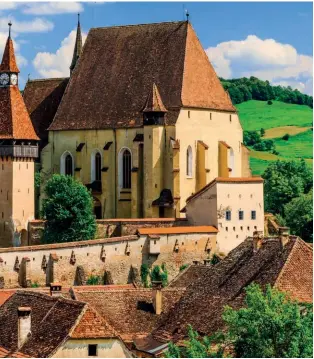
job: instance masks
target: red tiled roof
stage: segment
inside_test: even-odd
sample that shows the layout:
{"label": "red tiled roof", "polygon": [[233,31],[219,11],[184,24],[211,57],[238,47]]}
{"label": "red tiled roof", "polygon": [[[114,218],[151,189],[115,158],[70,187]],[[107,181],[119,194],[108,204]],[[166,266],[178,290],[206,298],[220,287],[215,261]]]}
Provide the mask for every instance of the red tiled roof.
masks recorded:
{"label": "red tiled roof", "polygon": [[17,86],[10,86],[6,87],[0,87],[0,139],[32,140],[39,140],[35,132],[33,127],[27,110],[21,94]]}
{"label": "red tiled roof", "polygon": [[0,290],[0,306],[10,297],[14,294],[16,290],[15,289],[9,290],[11,289],[6,289],[4,290]]}
{"label": "red tiled roof", "polygon": [[69,78],[54,78],[52,79],[42,79],[30,80],[27,82],[23,92],[23,98],[34,128],[38,137],[40,138],[42,148],[48,141],[48,132],[47,130],[51,123],[59,105],[67,85]]}
{"label": "red tiled roof", "polygon": [[0,346],[0,358],[29,358],[31,357],[27,355],[17,351],[13,352],[10,352],[4,348]]}
{"label": "red tiled roof", "polygon": [[195,233],[218,233],[218,229],[212,226],[189,226],[191,227],[185,226],[187,227],[171,227],[167,228],[163,227],[155,228],[139,228],[137,232],[141,235],[160,234],[174,234]]}
{"label": "red tiled roof", "polygon": [[187,198],[186,202],[188,203],[193,198],[197,197],[204,192],[213,185],[217,183],[263,183],[264,181],[262,177],[261,177],[255,176],[257,177],[225,177],[227,178],[222,177],[218,177],[206,185],[201,189],[197,192]]}
{"label": "red tiled roof", "polygon": [[185,21],[178,22],[97,28],[90,30],[77,66],[71,77],[67,88],[51,126],[49,130],[94,129],[128,127],[141,127],[143,123],[142,109],[148,94],[155,83],[158,87],[163,103],[168,111],[164,118],[167,125],[175,125],[181,107],[207,108],[235,112],[235,108],[223,88],[215,72],[190,23]]}
{"label": "red tiled roof", "polygon": [[8,37],[5,47],[0,68],[0,72],[13,72],[18,73],[20,72],[17,66],[15,56],[13,43],[12,38]]}

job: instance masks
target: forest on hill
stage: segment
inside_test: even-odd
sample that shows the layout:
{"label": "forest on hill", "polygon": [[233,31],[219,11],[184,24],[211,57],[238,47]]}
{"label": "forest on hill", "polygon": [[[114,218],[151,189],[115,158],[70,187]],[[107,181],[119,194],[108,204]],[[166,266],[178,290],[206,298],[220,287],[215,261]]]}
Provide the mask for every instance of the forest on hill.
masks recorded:
{"label": "forest on hill", "polygon": [[250,78],[228,79],[219,78],[225,90],[227,90],[234,105],[235,104],[239,104],[243,102],[251,100],[268,101],[276,100],[279,101],[292,104],[306,105],[313,109],[313,97],[302,93],[296,89],[293,90],[290,86],[286,87],[282,86],[274,86],[269,83],[269,81],[264,81],[252,76]]}

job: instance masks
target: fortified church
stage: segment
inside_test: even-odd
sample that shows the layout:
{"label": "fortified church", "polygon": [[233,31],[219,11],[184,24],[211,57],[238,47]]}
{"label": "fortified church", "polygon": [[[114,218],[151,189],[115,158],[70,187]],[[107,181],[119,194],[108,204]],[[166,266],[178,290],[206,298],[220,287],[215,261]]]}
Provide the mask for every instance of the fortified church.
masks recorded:
{"label": "fortified church", "polygon": [[[228,94],[223,88],[192,26],[189,21],[96,28],[91,28],[83,47],[79,19],[69,78],[60,78],[29,80],[21,97],[18,87],[18,70],[15,59],[12,41],[9,35],[1,63],[0,112],[0,170],[1,182],[0,205],[0,238],[2,242],[27,229],[27,223],[34,218],[34,159],[42,177],[41,201],[46,180],[55,172],[73,176],[84,183],[93,193],[95,218],[169,218],[190,217],[194,224],[222,226],[220,219],[233,221],[230,230],[243,232],[235,238],[244,238],[254,230],[263,230],[263,200],[262,179],[252,177],[249,165],[249,151],[243,144],[243,132],[237,112]],[[212,199],[208,212],[211,216],[200,219],[197,213],[208,189],[207,199]],[[256,221],[260,224],[245,222],[237,224],[237,220]]]}

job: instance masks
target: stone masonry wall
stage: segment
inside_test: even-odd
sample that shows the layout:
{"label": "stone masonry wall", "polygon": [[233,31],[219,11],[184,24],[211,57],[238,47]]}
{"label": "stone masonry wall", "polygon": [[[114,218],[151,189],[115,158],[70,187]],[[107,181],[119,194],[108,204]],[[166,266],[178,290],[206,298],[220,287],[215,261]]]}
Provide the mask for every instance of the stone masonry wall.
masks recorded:
{"label": "stone masonry wall", "polygon": [[181,265],[195,261],[202,261],[214,253],[216,246],[216,235],[204,233],[185,233],[183,234],[168,234],[160,235],[154,239],[146,235],[136,236],[135,235],[120,237],[100,239],[78,242],[7,248],[0,249],[0,282],[4,288],[14,288],[34,285],[45,286],[52,282],[59,282],[64,286],[70,286],[78,283],[83,275],[87,280],[92,274],[103,277],[105,273],[111,277],[114,284],[124,284],[140,278],[134,278],[134,273],[140,273],[141,264],[146,262],[149,266],[165,263],[170,281],[178,273]]}
{"label": "stone masonry wall", "polygon": [[[136,234],[138,228],[151,227],[155,228],[164,227],[186,226],[188,223],[186,219],[162,218],[153,218],[149,219],[145,218],[146,219],[104,219],[96,220],[97,228],[96,239],[112,237],[125,236],[132,235]],[[28,245],[38,245],[42,243],[42,239],[45,226],[45,221],[41,220],[34,220],[29,222],[28,227],[29,238],[28,239]]]}

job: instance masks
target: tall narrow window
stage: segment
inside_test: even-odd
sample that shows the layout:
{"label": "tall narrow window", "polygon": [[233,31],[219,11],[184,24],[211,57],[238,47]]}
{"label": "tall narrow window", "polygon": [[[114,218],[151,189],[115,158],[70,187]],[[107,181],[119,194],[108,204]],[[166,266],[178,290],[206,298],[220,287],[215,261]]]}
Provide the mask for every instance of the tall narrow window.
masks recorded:
{"label": "tall narrow window", "polygon": [[130,189],[131,187],[131,154],[129,150],[125,149],[123,152],[122,157],[122,177],[123,181],[122,183],[122,187],[126,189]]}
{"label": "tall narrow window", "polygon": [[95,180],[97,181],[101,181],[101,156],[99,152],[98,151],[95,155]]}
{"label": "tall narrow window", "polygon": [[232,148],[230,148],[229,151],[229,155],[228,166],[231,171],[235,170],[234,169],[234,152]]}
{"label": "tall narrow window", "polygon": [[244,212],[241,210],[239,210],[239,220],[243,220],[244,218]]}
{"label": "tall narrow window", "polygon": [[186,174],[188,177],[192,177],[192,149],[190,145],[187,149],[186,158]]}
{"label": "tall narrow window", "polygon": [[65,175],[67,175],[72,176],[73,174],[73,164],[72,157],[69,153],[67,156],[66,154],[65,161]]}

